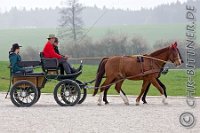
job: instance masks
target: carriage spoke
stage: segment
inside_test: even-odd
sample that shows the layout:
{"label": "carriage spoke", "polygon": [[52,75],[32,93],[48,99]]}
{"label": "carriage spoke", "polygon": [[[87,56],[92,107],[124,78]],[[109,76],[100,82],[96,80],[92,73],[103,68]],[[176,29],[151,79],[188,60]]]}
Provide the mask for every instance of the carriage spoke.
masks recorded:
{"label": "carriage spoke", "polygon": [[31,98],[31,95],[34,99],[35,95],[35,94],[30,93],[29,97],[30,96]]}
{"label": "carriage spoke", "polygon": [[[76,104],[78,102],[79,98],[74,97],[74,95],[77,95],[77,87],[76,89],[77,85],[75,82],[73,82],[66,80],[67,81],[62,81],[59,83],[58,84],[55,89],[54,92],[54,97],[57,103],[62,106],[72,106]],[[79,97],[81,93],[79,91]]]}
{"label": "carriage spoke", "polygon": [[28,98],[26,96],[26,103],[28,103]]}
{"label": "carriage spoke", "polygon": [[11,92],[11,100],[13,103],[15,105],[19,107],[28,107],[34,104],[35,102],[37,92],[37,88],[32,83],[28,81],[19,81],[15,83],[12,88],[10,94]]}
{"label": "carriage spoke", "polygon": [[30,95],[28,98],[32,101],[34,100],[32,99],[31,99]]}
{"label": "carriage spoke", "polygon": [[21,101],[23,102],[24,98],[23,96]]}

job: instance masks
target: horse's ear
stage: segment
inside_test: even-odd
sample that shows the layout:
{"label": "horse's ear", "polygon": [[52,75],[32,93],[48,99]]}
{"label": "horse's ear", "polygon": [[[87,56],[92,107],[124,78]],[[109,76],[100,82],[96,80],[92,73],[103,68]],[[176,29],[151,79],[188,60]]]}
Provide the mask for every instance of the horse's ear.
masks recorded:
{"label": "horse's ear", "polygon": [[170,48],[176,49],[177,47],[177,42],[176,42],[170,46],[172,47]]}
{"label": "horse's ear", "polygon": [[177,42],[176,43],[175,41],[174,46],[177,47]]}

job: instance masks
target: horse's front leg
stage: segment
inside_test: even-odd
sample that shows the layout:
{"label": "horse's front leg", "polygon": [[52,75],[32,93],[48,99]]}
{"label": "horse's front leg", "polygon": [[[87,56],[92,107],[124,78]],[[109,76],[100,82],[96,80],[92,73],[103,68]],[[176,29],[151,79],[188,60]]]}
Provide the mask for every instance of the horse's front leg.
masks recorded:
{"label": "horse's front leg", "polygon": [[[144,93],[142,97],[143,104],[147,104],[146,97],[147,94],[150,88],[151,83],[149,83],[149,86],[148,84],[147,88]],[[164,92],[165,97],[167,98],[166,88],[164,84],[157,78],[156,80],[157,80],[159,84],[162,88]]]}
{"label": "horse's front leg", "polygon": [[157,80],[159,84],[163,89],[165,97],[167,98],[166,87],[158,78]]}
{"label": "horse's front leg", "polygon": [[147,80],[143,80],[143,83],[141,91],[139,95],[136,100],[136,105],[140,105],[139,104],[141,97],[146,89],[147,89],[148,84],[149,86],[149,81]]}
{"label": "horse's front leg", "polygon": [[164,95],[164,91],[162,87],[161,87],[159,83],[156,79],[157,78],[155,78],[151,80],[151,82],[159,91],[162,97],[162,102],[163,104],[167,104],[166,97]]}

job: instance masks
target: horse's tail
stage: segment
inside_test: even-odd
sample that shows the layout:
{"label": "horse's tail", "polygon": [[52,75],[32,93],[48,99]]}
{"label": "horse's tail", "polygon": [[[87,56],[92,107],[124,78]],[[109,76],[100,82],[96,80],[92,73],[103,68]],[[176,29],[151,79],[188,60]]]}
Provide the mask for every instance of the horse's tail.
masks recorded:
{"label": "horse's tail", "polygon": [[103,77],[105,73],[105,65],[108,60],[108,58],[103,58],[100,63],[98,68],[96,78],[95,85],[95,89],[93,95],[94,97],[96,95],[98,91],[98,87],[99,87]]}

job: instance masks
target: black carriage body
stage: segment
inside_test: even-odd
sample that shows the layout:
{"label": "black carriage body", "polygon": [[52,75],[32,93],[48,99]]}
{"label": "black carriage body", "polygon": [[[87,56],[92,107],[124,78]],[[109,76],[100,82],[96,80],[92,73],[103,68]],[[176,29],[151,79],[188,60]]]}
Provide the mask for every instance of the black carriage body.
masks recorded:
{"label": "black carriage body", "polygon": [[[78,103],[82,103],[85,99],[87,94],[87,92],[85,88],[83,88],[83,84],[80,85],[81,81],[77,82],[76,78],[83,73],[81,69],[78,73],[63,75],[59,74],[59,64],[57,59],[53,58],[44,58],[42,53],[40,53],[41,61],[23,61],[18,64],[19,65],[23,67],[34,67],[39,66],[41,67],[43,72],[41,73],[31,73],[15,74],[11,74],[11,79],[12,85],[11,92],[11,100],[16,106],[21,107],[27,107],[31,106],[39,100],[41,92],[40,90],[44,87],[48,79],[49,80],[56,80],[60,81],[56,86],[54,89],[54,98],[59,105],[66,106],[72,106]],[[62,90],[63,90],[62,96],[60,101],[64,100],[67,103],[59,104],[58,92],[56,92],[56,90],[58,91],[59,90],[59,86],[60,84]],[[34,92],[34,96],[33,100],[30,105],[30,103],[24,103],[22,99],[31,95]],[[73,93],[68,96],[68,97],[75,96],[75,94],[77,95],[76,100],[71,102],[70,102],[66,100],[66,94],[68,94],[69,93]],[[63,84],[64,85],[69,85],[70,83],[71,88],[67,88],[68,86],[64,89],[62,89]],[[30,93],[31,92],[28,92],[27,88],[32,88],[34,91]],[[22,89],[18,93],[17,90]],[[82,94],[81,89],[84,92],[82,96]],[[73,85],[74,89],[71,89]],[[20,98],[21,96],[21,101],[19,100]]]}

